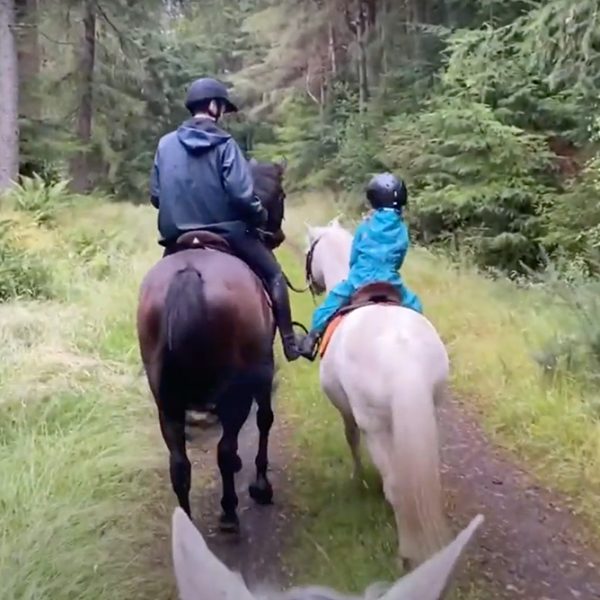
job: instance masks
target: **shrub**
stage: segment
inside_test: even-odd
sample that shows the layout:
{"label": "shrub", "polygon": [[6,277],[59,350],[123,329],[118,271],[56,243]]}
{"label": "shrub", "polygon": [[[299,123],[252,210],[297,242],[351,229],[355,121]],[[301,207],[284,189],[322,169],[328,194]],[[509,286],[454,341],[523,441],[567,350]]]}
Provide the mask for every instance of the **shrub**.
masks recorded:
{"label": "shrub", "polygon": [[555,374],[561,373],[575,375],[589,384],[596,385],[600,383],[600,281],[587,277],[587,261],[574,261],[565,259],[547,267],[544,273],[535,275],[530,272],[530,277],[535,277],[543,287],[543,294],[557,310],[555,320],[556,332],[551,335],[542,349],[535,357],[546,373]]}
{"label": "shrub", "polygon": [[8,201],[13,203],[14,209],[29,213],[38,225],[49,225],[54,222],[58,210],[68,205],[74,200],[74,196],[67,191],[68,180],[47,183],[40,175],[35,174],[31,177],[21,177],[21,182],[12,189],[7,195]]}
{"label": "shrub", "polygon": [[19,297],[33,299],[53,297],[53,281],[51,272],[41,259],[36,255],[16,246],[9,234],[9,229],[14,223],[10,220],[0,221],[0,303]]}

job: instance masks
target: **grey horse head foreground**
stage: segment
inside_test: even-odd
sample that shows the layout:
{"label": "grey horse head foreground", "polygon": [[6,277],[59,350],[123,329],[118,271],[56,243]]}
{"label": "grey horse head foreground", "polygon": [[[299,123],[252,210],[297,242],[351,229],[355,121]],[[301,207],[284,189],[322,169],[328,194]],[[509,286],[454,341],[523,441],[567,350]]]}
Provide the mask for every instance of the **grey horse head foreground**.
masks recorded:
{"label": "grey horse head foreground", "polygon": [[329,588],[317,586],[296,587],[285,591],[250,591],[239,574],[231,571],[211,552],[201,534],[182,510],[176,507],[172,521],[172,553],[176,580],[181,600],[440,600],[447,595],[463,554],[484,519],[482,515],[478,515],[445,547],[413,571],[388,586],[377,584],[371,586],[360,596],[345,595]]}

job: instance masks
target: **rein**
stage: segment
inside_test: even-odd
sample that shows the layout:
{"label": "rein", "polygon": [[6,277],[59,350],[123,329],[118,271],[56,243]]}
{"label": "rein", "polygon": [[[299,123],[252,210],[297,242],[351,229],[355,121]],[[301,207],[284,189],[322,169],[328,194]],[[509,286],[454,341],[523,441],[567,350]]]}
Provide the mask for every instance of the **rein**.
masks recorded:
{"label": "rein", "polygon": [[317,288],[312,273],[312,264],[315,248],[320,238],[313,241],[306,255],[305,262],[305,280],[307,283],[305,287],[299,288],[293,285],[287,275],[283,271],[283,275],[287,285],[293,292],[301,294],[310,291],[314,303],[316,304],[315,295],[317,292]]}
{"label": "rein", "polygon": [[310,286],[308,285],[303,288],[298,288],[293,285],[287,275],[282,270],[284,278],[289,289],[296,293],[300,294],[305,293],[305,292],[310,290]]}
{"label": "rein", "polygon": [[[283,273],[286,283],[291,290],[297,293],[303,293],[310,290],[314,305],[316,305],[315,293],[316,287],[312,273],[312,264],[315,247],[320,238],[313,241],[307,253],[305,261],[305,280],[307,283],[306,287],[299,289],[292,284],[285,273]],[[292,321],[292,325],[300,328],[308,335],[308,330],[305,325],[297,321]],[[315,358],[318,351],[316,347],[312,358]]]}

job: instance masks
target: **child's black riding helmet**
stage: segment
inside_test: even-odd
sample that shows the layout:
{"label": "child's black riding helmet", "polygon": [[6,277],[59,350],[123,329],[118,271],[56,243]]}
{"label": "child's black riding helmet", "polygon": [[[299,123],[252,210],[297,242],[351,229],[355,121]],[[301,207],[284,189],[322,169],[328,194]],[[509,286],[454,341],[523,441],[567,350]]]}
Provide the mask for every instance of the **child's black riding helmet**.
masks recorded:
{"label": "child's black riding helmet", "polygon": [[367,186],[366,191],[367,199],[373,208],[393,208],[399,210],[407,204],[408,196],[406,186],[403,180],[399,179],[389,172],[374,175]]}

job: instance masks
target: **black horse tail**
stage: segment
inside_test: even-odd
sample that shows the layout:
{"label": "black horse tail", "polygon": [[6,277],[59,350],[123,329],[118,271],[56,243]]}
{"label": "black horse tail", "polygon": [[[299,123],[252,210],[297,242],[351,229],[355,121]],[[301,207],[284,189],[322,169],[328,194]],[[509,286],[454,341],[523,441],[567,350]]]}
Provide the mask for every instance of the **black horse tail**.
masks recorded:
{"label": "black horse tail", "polygon": [[207,343],[210,338],[208,330],[209,323],[205,290],[205,283],[200,272],[190,267],[186,267],[175,273],[167,292],[164,306],[162,328],[164,344],[163,363],[171,365],[176,370],[194,368],[202,358],[207,348]]}

